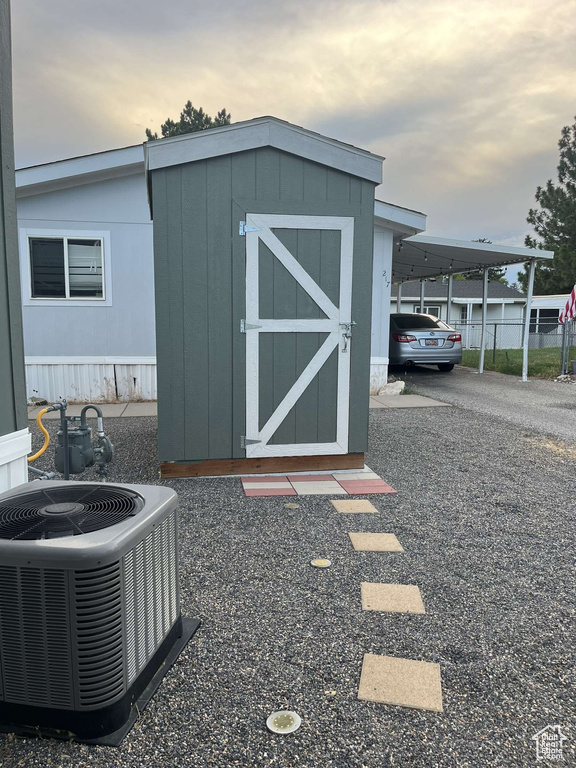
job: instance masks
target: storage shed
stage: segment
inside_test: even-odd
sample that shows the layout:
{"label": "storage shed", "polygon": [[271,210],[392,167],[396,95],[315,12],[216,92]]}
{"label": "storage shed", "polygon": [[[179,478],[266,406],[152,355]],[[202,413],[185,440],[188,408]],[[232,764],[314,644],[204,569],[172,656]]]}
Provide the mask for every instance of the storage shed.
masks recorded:
{"label": "storage shed", "polygon": [[158,451],[164,477],[362,467],[367,446],[374,210],[374,188],[381,180],[383,158],[269,116],[197,133],[150,142],[146,146],[146,165],[154,232],[158,397]]}

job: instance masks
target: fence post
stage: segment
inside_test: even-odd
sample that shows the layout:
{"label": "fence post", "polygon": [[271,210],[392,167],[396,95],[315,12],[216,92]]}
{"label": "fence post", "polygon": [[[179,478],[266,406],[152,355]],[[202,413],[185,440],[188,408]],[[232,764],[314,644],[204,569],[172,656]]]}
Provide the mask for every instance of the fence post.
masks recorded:
{"label": "fence post", "polygon": [[567,362],[568,353],[567,344],[567,340],[569,340],[569,333],[568,329],[569,323],[566,319],[563,324],[562,350],[561,361],[561,375],[566,373],[568,365]]}
{"label": "fence post", "polygon": [[575,321],[573,318],[569,325],[568,336],[568,359],[567,361],[568,365],[569,373],[571,373],[571,366],[570,355],[571,349],[574,344],[572,343],[576,340],[574,339],[575,327]]}

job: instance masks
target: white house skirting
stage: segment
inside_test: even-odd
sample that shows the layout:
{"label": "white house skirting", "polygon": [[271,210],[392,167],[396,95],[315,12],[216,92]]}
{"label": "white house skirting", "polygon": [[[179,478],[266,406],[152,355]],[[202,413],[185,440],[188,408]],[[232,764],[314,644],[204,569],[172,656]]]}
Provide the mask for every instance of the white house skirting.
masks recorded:
{"label": "white house skirting", "polygon": [[27,460],[27,456],[31,448],[31,440],[28,428],[5,435],[0,436],[0,492],[6,491],[28,481]]}
{"label": "white house skirting", "polygon": [[[27,397],[44,397],[49,403],[65,398],[70,402],[121,402],[151,400],[157,399],[155,358],[40,358],[26,357]],[[387,383],[388,371],[388,357],[371,357],[370,394],[377,394],[380,388]]]}
{"label": "white house skirting", "polygon": [[377,395],[380,389],[387,383],[388,377],[389,357],[371,357],[370,372],[370,395]]}
{"label": "white house skirting", "polygon": [[27,397],[41,397],[51,402],[64,398],[71,402],[120,402],[147,400],[157,400],[156,381],[156,362],[154,357],[132,358],[97,357],[91,358],[26,357]]}

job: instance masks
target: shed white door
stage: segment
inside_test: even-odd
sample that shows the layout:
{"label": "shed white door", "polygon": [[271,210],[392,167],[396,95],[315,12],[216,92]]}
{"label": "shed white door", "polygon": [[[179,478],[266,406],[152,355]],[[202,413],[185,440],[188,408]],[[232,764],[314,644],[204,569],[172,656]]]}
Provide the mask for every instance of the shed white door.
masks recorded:
{"label": "shed white door", "polygon": [[349,399],[351,345],[351,302],[354,218],[261,214],[248,214],[246,220],[246,315],[244,327],[246,335],[246,457],[344,454],[348,452]]}

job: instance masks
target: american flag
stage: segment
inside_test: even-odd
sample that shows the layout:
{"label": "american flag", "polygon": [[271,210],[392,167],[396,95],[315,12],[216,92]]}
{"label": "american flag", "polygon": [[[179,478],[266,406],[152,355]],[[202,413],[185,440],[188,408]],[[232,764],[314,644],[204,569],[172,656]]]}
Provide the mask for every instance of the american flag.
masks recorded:
{"label": "american flag", "polygon": [[558,322],[562,324],[567,321],[572,320],[576,318],[576,285],[575,285],[569,297],[565,307],[560,313]]}

